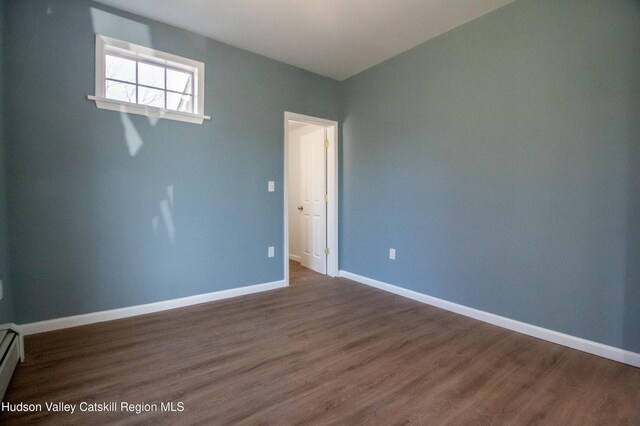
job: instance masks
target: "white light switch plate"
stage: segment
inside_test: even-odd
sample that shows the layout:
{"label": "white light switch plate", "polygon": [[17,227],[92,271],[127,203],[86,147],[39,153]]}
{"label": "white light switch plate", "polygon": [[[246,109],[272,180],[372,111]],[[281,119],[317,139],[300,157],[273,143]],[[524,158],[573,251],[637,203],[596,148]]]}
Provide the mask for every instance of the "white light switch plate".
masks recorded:
{"label": "white light switch plate", "polygon": [[268,257],[271,258],[275,256],[275,248],[274,246],[270,246],[269,248],[268,246]]}
{"label": "white light switch plate", "polygon": [[268,181],[268,192],[274,192],[275,190],[275,182],[273,181]]}
{"label": "white light switch plate", "polygon": [[392,248],[390,248],[389,251],[389,259],[394,260],[396,259],[396,250]]}

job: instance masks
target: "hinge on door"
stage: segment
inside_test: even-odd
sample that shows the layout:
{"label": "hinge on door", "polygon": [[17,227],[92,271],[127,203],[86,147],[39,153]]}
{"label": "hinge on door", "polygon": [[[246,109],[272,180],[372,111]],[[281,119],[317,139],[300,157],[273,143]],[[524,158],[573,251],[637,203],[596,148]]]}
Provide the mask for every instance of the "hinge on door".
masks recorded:
{"label": "hinge on door", "polygon": [[328,202],[329,200],[329,195],[327,194],[325,194],[325,202]]}
{"label": "hinge on door", "polygon": [[330,254],[330,250],[329,248],[325,248],[325,254],[328,255]]}
{"label": "hinge on door", "polygon": [[328,149],[329,145],[329,143],[328,139],[325,139],[324,144],[324,148],[327,149]]}

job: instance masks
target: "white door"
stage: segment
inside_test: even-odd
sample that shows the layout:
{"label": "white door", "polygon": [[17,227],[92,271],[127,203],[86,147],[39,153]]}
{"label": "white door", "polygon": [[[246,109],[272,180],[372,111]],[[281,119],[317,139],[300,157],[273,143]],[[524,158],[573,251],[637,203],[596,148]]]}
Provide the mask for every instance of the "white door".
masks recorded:
{"label": "white door", "polygon": [[305,267],[326,275],[326,256],[325,252],[326,244],[326,152],[325,147],[326,129],[320,128],[316,131],[300,136],[300,205],[298,209],[300,210],[301,264]]}

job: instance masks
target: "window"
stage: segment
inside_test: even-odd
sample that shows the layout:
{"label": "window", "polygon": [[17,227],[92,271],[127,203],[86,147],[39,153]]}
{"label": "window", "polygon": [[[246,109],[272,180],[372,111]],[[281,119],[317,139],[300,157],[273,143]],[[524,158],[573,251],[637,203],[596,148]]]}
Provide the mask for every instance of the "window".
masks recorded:
{"label": "window", "polygon": [[200,62],[103,36],[96,34],[96,57],[95,96],[89,96],[99,108],[183,121],[200,124],[209,117],[203,114],[204,104],[204,64]]}

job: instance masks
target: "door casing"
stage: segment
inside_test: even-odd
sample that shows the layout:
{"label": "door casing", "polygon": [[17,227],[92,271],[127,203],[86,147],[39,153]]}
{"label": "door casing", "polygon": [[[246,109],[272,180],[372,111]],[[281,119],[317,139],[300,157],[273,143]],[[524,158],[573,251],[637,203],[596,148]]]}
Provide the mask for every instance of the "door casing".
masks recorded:
{"label": "door casing", "polygon": [[329,143],[327,150],[327,193],[328,197],[327,208],[327,247],[329,251],[327,258],[327,275],[331,277],[338,277],[339,266],[338,261],[339,257],[338,220],[338,150],[338,122],[334,121],[285,111],[284,116],[284,209],[284,245],[283,249],[284,269],[284,278],[286,285],[289,285],[289,235],[288,198],[289,188],[288,176],[289,160],[288,156],[289,138],[289,121],[295,121],[327,127],[327,139]]}

